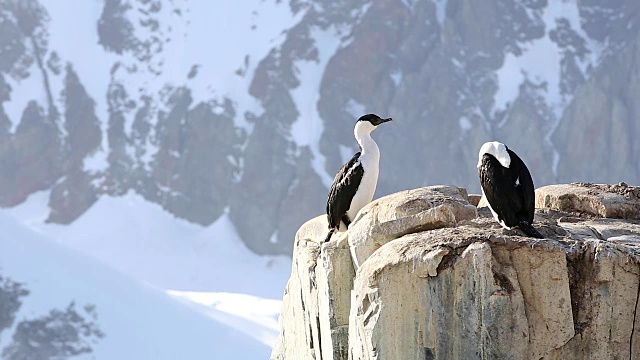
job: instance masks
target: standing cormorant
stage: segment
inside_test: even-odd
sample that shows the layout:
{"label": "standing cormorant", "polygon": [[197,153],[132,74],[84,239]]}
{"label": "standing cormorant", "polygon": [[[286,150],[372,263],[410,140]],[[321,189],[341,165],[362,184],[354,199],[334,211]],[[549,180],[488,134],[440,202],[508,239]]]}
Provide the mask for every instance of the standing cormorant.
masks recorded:
{"label": "standing cormorant", "polygon": [[379,172],[379,164],[380,152],[376,143],[369,134],[379,125],[392,120],[391,118],[383,119],[374,114],[368,114],[359,118],[354,129],[354,134],[361,151],[356,153],[340,170],[335,177],[329,192],[326,209],[329,226],[329,233],[324,241],[329,241],[334,231],[345,231],[360,209],[371,201],[376,189]]}

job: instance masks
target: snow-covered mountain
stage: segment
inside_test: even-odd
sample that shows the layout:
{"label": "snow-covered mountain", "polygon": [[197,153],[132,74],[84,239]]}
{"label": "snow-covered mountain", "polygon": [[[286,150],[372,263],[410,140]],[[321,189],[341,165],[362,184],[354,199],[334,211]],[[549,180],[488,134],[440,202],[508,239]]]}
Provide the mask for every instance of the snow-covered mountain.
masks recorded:
{"label": "snow-covered mountain", "polygon": [[38,190],[51,190],[48,221],[66,224],[74,221],[104,195],[118,196],[133,191],[181,218],[208,226],[227,214],[243,241],[256,253],[290,254],[293,232],[305,220],[322,212],[327,190],[336,169],[357,148],[350,131],[355,118],[369,111],[392,116],[398,121],[377,135],[383,156],[378,195],[429,184],[451,183],[479,190],[474,161],[480,143],[499,138],[520,153],[531,167],[536,185],[567,181],[640,182],[637,113],[638,64],[635,55],[640,44],[640,4],[636,1],[540,1],[452,0],[412,1],[402,0],[302,1],[250,0],[237,3],[196,0],[109,0],[101,1],[5,0],[0,5],[0,60],[0,165],[0,206],[13,207]]}

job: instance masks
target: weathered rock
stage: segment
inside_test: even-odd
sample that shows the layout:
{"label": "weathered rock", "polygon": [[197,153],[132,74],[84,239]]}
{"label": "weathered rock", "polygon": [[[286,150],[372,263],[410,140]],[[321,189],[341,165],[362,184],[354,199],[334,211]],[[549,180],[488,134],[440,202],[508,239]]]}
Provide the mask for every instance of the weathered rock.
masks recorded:
{"label": "weathered rock", "polygon": [[[358,272],[354,287],[354,303],[352,309],[352,359],[389,358],[400,340],[404,358],[503,359],[536,359],[567,341],[573,336],[567,269],[562,249],[555,242],[531,248],[524,238],[505,236],[491,236],[491,230],[477,228],[472,231],[461,231],[457,228],[415,234],[393,241],[374,254]],[[416,257],[412,254],[441,254],[444,248],[447,256],[443,262],[428,260],[431,256]],[[435,264],[439,271],[428,274],[421,270],[424,266],[433,268]],[[547,287],[535,287],[540,283],[552,283]],[[413,319],[413,326],[407,326],[406,319]],[[389,338],[383,334],[395,334]]]}
{"label": "weathered rock", "polygon": [[587,241],[574,243],[567,254],[571,291],[571,307],[576,335],[563,346],[551,351],[544,359],[555,360],[604,359],[636,359],[640,357],[640,342],[636,330],[640,325],[640,318],[636,316],[638,309],[639,285],[638,248],[618,245],[600,240],[585,240]]}
{"label": "weathered rock", "polygon": [[483,196],[479,194],[469,194],[468,197],[468,201],[473,205],[477,207],[478,207],[479,204]]}
{"label": "weathered rock", "polygon": [[[495,223],[488,209],[478,210],[478,216],[464,221],[466,193],[453,194],[455,187],[436,187],[403,192],[379,199],[362,210],[348,231],[319,246],[326,233],[326,219],[323,215],[306,223],[297,233],[292,275],[286,290],[281,318],[283,329],[271,359],[549,359],[634,359],[640,357],[640,339],[635,330],[640,327],[640,320],[637,316],[640,284],[640,221],[624,219],[606,219],[580,216],[584,211],[568,206],[565,212],[542,208],[536,212],[535,225],[546,236],[543,240],[524,237],[516,230],[505,230]],[[360,251],[352,240],[357,226],[359,235],[366,239],[358,245],[368,248],[370,239],[365,236],[388,237],[354,269],[350,255],[360,256],[368,251]],[[434,229],[425,223],[432,219],[424,214],[446,205],[451,206],[448,227]],[[458,219],[454,212],[455,204],[461,205]],[[422,228],[416,219],[425,220]],[[368,236],[362,229],[371,229]]]}
{"label": "weathered rock", "polygon": [[607,185],[584,183],[573,183],[571,184],[553,185],[545,186],[536,190],[536,207],[541,208],[548,208],[560,211],[584,213],[592,216],[610,218],[633,219],[640,219],[640,187],[629,186],[624,183],[613,185]]}
{"label": "weathered rock", "polygon": [[[434,186],[402,192],[385,197],[363,208],[347,232],[335,235],[329,243],[323,243],[328,229],[326,215],[321,215],[307,222],[296,232],[292,274],[285,290],[283,308],[290,309],[281,316],[282,332],[273,352],[272,359],[282,359],[305,358],[340,359],[346,359],[348,352],[348,339],[351,293],[355,273],[350,242],[354,239],[376,240],[359,246],[358,255],[364,261],[377,247],[406,233],[446,226],[454,226],[456,222],[476,218],[476,208],[468,203],[466,189],[450,186]],[[298,326],[302,318],[310,325],[303,328]],[[290,350],[301,349],[302,345],[307,351]],[[371,227],[371,222],[379,225]],[[359,222],[366,226],[359,227]],[[308,334],[301,338],[302,333]],[[434,267],[430,272],[435,273]]]}
{"label": "weathered rock", "polygon": [[[347,240],[344,234],[335,241],[322,243],[328,230],[326,216],[322,215],[308,221],[296,232],[292,274],[285,290],[285,299],[282,306],[291,310],[281,316],[282,331],[273,352],[272,359],[346,359],[348,348],[348,323],[350,307],[350,295],[355,274]],[[310,324],[302,327],[301,324]]]}
{"label": "weathered rock", "polygon": [[[493,230],[463,227],[454,229],[443,229],[406,236],[390,243],[371,256],[358,271],[355,283],[350,328],[351,359],[383,359],[393,357],[399,359],[599,359],[630,358],[630,350],[640,354],[637,341],[633,342],[633,327],[640,324],[634,317],[640,279],[638,275],[638,257],[624,247],[597,240],[583,242],[538,241],[527,238],[490,234]],[[428,254],[439,254],[442,250],[450,252],[440,261],[435,261]],[[422,269],[438,266],[437,274],[429,274]],[[403,349],[399,357],[396,350]],[[422,259],[414,254],[423,254]]]}
{"label": "weathered rock", "polygon": [[392,194],[376,200],[364,207],[355,218],[348,232],[349,242],[356,269],[376,250],[388,242],[409,233],[446,227],[455,226],[457,222],[473,219],[477,216],[476,208],[468,202],[466,189],[454,186],[431,186]]}
{"label": "weathered rock", "polygon": [[317,277],[319,302],[320,324],[322,339],[322,359],[346,359],[348,352],[348,331],[351,293],[353,280],[355,272],[346,235],[342,235],[335,241],[328,242],[322,245],[316,273]]}
{"label": "weathered rock", "polygon": [[629,239],[633,238],[640,239],[640,222],[636,221],[625,221],[617,219],[600,219],[596,219],[575,223],[561,221],[557,224],[570,233],[578,233],[598,239],[603,240],[608,240],[612,241],[623,236],[627,236]]}
{"label": "weathered rock", "polygon": [[320,359],[321,344],[319,335],[320,325],[319,317],[318,290],[316,279],[316,269],[318,257],[320,250],[320,243],[314,240],[321,238],[327,227],[325,216],[318,216],[304,224],[296,234],[291,276],[284,291],[283,308],[287,310],[279,317],[282,330],[272,353],[271,359]]}

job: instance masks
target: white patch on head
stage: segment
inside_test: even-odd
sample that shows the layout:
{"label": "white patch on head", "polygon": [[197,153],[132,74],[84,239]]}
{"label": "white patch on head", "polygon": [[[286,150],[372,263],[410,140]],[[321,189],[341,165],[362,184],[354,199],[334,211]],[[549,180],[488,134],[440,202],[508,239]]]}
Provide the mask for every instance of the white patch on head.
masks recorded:
{"label": "white patch on head", "polygon": [[518,176],[516,180],[515,185],[520,185],[519,176]]}
{"label": "white patch on head", "polygon": [[494,156],[500,163],[504,168],[509,168],[511,159],[508,153],[505,145],[496,141],[484,143],[480,149],[479,154],[479,160],[476,168],[480,168],[482,164],[482,158],[484,154],[488,154]]}

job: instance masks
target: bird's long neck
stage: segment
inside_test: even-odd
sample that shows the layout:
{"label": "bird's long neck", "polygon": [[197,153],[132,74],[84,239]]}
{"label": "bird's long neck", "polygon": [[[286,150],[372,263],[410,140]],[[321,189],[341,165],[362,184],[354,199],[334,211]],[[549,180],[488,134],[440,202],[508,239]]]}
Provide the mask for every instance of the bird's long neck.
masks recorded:
{"label": "bird's long neck", "polygon": [[366,155],[378,160],[380,155],[378,146],[377,146],[376,142],[372,139],[370,134],[374,127],[368,123],[359,123],[354,130],[354,134],[357,141],[362,151],[362,156]]}

